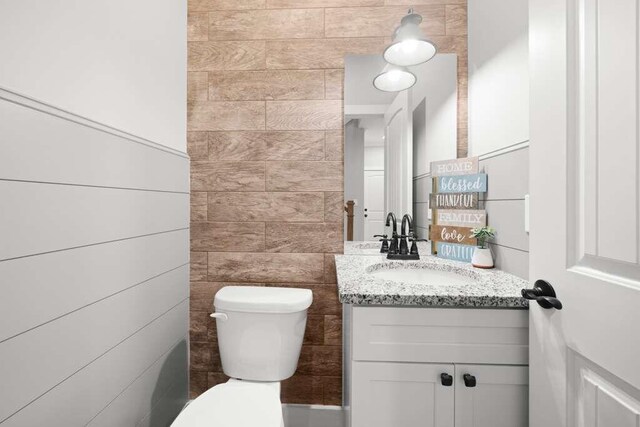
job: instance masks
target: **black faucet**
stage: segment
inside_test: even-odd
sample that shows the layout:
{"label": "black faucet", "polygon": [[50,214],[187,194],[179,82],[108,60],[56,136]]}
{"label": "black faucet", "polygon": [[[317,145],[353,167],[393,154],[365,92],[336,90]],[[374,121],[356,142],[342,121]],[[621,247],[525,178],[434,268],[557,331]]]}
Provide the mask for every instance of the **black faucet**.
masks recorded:
{"label": "black faucet", "polygon": [[385,226],[392,226],[392,232],[391,243],[388,249],[389,254],[398,254],[398,242],[397,225],[397,221],[395,215],[391,212],[389,212],[386,218]]}
{"label": "black faucet", "polygon": [[[413,230],[413,223],[411,215],[405,214],[402,219],[401,228],[401,234],[399,237],[394,229],[394,235],[396,236],[396,240],[400,238],[399,249],[395,252],[389,251],[387,258],[389,259],[404,260],[416,260],[420,259],[416,242],[421,240],[417,239]],[[411,249],[409,248],[407,239],[412,242]]]}
{"label": "black faucet", "polygon": [[401,255],[405,255],[409,254],[409,250],[407,238],[413,238],[413,227],[412,218],[409,214],[405,214],[402,219],[399,252]]}
{"label": "black faucet", "polygon": [[382,242],[380,253],[388,253],[389,251],[389,242],[388,235],[384,234],[385,235],[375,235],[372,237],[380,237],[380,241]]}

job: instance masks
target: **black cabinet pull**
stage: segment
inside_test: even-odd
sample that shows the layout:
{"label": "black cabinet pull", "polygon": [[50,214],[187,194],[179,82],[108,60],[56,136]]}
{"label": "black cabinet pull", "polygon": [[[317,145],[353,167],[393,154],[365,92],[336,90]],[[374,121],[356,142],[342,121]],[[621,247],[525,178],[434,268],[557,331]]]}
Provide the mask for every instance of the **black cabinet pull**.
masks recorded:
{"label": "black cabinet pull", "polygon": [[446,373],[441,373],[441,384],[444,386],[452,386],[453,384],[453,377],[450,375]]}
{"label": "black cabinet pull", "polygon": [[476,387],[477,381],[476,382],[476,377],[470,374],[464,374],[463,377],[464,382],[466,387]]}

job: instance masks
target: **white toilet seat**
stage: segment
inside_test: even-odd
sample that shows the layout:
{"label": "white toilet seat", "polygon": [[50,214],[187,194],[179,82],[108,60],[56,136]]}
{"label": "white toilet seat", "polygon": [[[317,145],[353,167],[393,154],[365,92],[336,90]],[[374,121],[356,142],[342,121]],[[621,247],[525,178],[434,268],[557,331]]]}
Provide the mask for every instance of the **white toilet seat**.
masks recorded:
{"label": "white toilet seat", "polygon": [[173,427],[279,427],[283,426],[282,417],[282,409],[278,391],[279,383],[265,383],[235,380],[231,379],[226,383],[215,386],[198,397],[185,408],[171,425]]}

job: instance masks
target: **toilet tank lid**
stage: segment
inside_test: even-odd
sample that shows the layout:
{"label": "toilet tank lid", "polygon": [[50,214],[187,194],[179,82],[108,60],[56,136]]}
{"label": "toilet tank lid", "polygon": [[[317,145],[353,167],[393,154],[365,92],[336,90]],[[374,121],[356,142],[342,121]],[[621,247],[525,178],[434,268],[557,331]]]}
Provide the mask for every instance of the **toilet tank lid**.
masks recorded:
{"label": "toilet tank lid", "polygon": [[264,313],[290,313],[299,312],[308,309],[312,302],[312,292],[308,289],[271,287],[247,286],[226,286],[216,293],[214,301],[214,306],[217,311],[230,311]]}

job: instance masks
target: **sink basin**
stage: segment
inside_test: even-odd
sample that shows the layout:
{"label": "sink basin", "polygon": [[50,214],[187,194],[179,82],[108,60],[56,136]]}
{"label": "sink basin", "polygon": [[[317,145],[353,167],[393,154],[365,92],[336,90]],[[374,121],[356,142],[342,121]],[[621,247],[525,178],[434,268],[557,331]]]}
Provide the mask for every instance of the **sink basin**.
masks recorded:
{"label": "sink basin", "polygon": [[387,281],[392,281],[410,284],[436,286],[463,286],[477,283],[477,279],[472,277],[473,273],[462,274],[454,271],[446,271],[429,268],[429,265],[421,264],[413,264],[407,265],[391,264],[388,266],[378,264],[371,266],[367,269],[368,274],[375,278]]}

